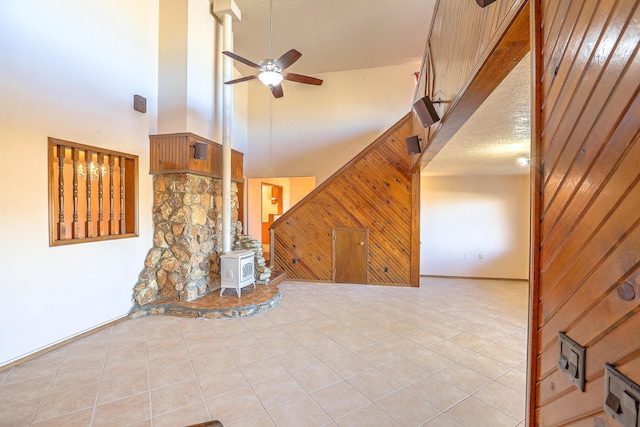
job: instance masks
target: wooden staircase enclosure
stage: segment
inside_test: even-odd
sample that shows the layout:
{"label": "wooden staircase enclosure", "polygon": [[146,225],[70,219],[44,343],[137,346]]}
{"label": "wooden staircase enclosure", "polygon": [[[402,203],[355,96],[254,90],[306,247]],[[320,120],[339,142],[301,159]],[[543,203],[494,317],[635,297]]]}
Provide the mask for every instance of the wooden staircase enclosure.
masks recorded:
{"label": "wooden staircase enclosure", "polygon": [[335,246],[334,237],[336,230],[368,230],[368,242],[366,284],[419,286],[419,172],[410,173],[410,159],[406,149],[405,138],[413,135],[412,115],[408,114],[270,226],[273,233],[272,247],[273,269],[285,271],[288,280],[334,282],[336,275],[334,255]]}

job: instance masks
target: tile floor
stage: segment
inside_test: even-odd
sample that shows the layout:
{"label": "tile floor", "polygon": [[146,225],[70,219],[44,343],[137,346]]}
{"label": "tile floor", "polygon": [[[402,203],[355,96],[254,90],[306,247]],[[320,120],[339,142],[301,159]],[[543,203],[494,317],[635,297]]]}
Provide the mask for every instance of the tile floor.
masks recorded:
{"label": "tile floor", "polygon": [[15,367],[0,371],[0,426],[183,426],[219,418],[226,427],[247,426],[513,426],[524,426],[527,289],[526,282],[423,278],[419,288],[285,282],[279,286],[283,294],[282,304],[267,313],[245,319],[217,320],[191,319],[158,316],[125,321]]}

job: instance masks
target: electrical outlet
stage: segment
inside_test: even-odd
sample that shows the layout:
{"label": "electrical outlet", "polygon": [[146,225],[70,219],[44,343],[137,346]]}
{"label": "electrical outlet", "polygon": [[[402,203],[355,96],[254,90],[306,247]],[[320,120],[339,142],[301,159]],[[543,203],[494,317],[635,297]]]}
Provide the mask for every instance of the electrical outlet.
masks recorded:
{"label": "electrical outlet", "polygon": [[478,254],[478,259],[483,259],[483,254],[481,253]]}
{"label": "electrical outlet", "polygon": [[586,349],[571,339],[565,334],[563,332],[559,332],[559,359],[558,366],[559,370],[567,375],[573,384],[582,391],[584,391],[585,383],[585,357]]}
{"label": "electrical outlet", "polygon": [[605,371],[605,379],[604,408],[607,413],[623,427],[636,427],[640,426],[640,419],[638,415],[640,399],[640,387],[635,383],[615,369],[614,365],[606,364]]}

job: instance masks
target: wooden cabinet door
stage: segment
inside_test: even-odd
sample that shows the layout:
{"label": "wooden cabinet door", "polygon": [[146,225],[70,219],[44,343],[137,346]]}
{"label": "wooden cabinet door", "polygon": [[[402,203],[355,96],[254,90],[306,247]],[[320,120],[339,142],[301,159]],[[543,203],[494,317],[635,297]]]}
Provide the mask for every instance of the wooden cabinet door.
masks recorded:
{"label": "wooden cabinet door", "polygon": [[341,230],[334,230],[334,281],[338,283],[358,283],[367,284],[367,278],[368,233],[366,229],[343,229]]}

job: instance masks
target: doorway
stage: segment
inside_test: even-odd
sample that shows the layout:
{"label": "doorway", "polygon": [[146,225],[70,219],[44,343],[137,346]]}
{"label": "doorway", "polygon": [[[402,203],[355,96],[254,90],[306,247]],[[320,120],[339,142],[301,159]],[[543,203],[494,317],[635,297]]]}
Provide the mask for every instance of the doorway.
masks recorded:
{"label": "doorway", "polygon": [[368,229],[333,229],[334,244],[333,246],[334,268],[334,281],[337,283],[350,283],[367,284],[368,250]]}
{"label": "doorway", "polygon": [[278,185],[266,183],[261,183],[261,217],[262,221],[261,232],[261,237],[263,254],[266,261],[270,260],[270,228],[274,221],[278,219],[283,214],[283,187]]}

